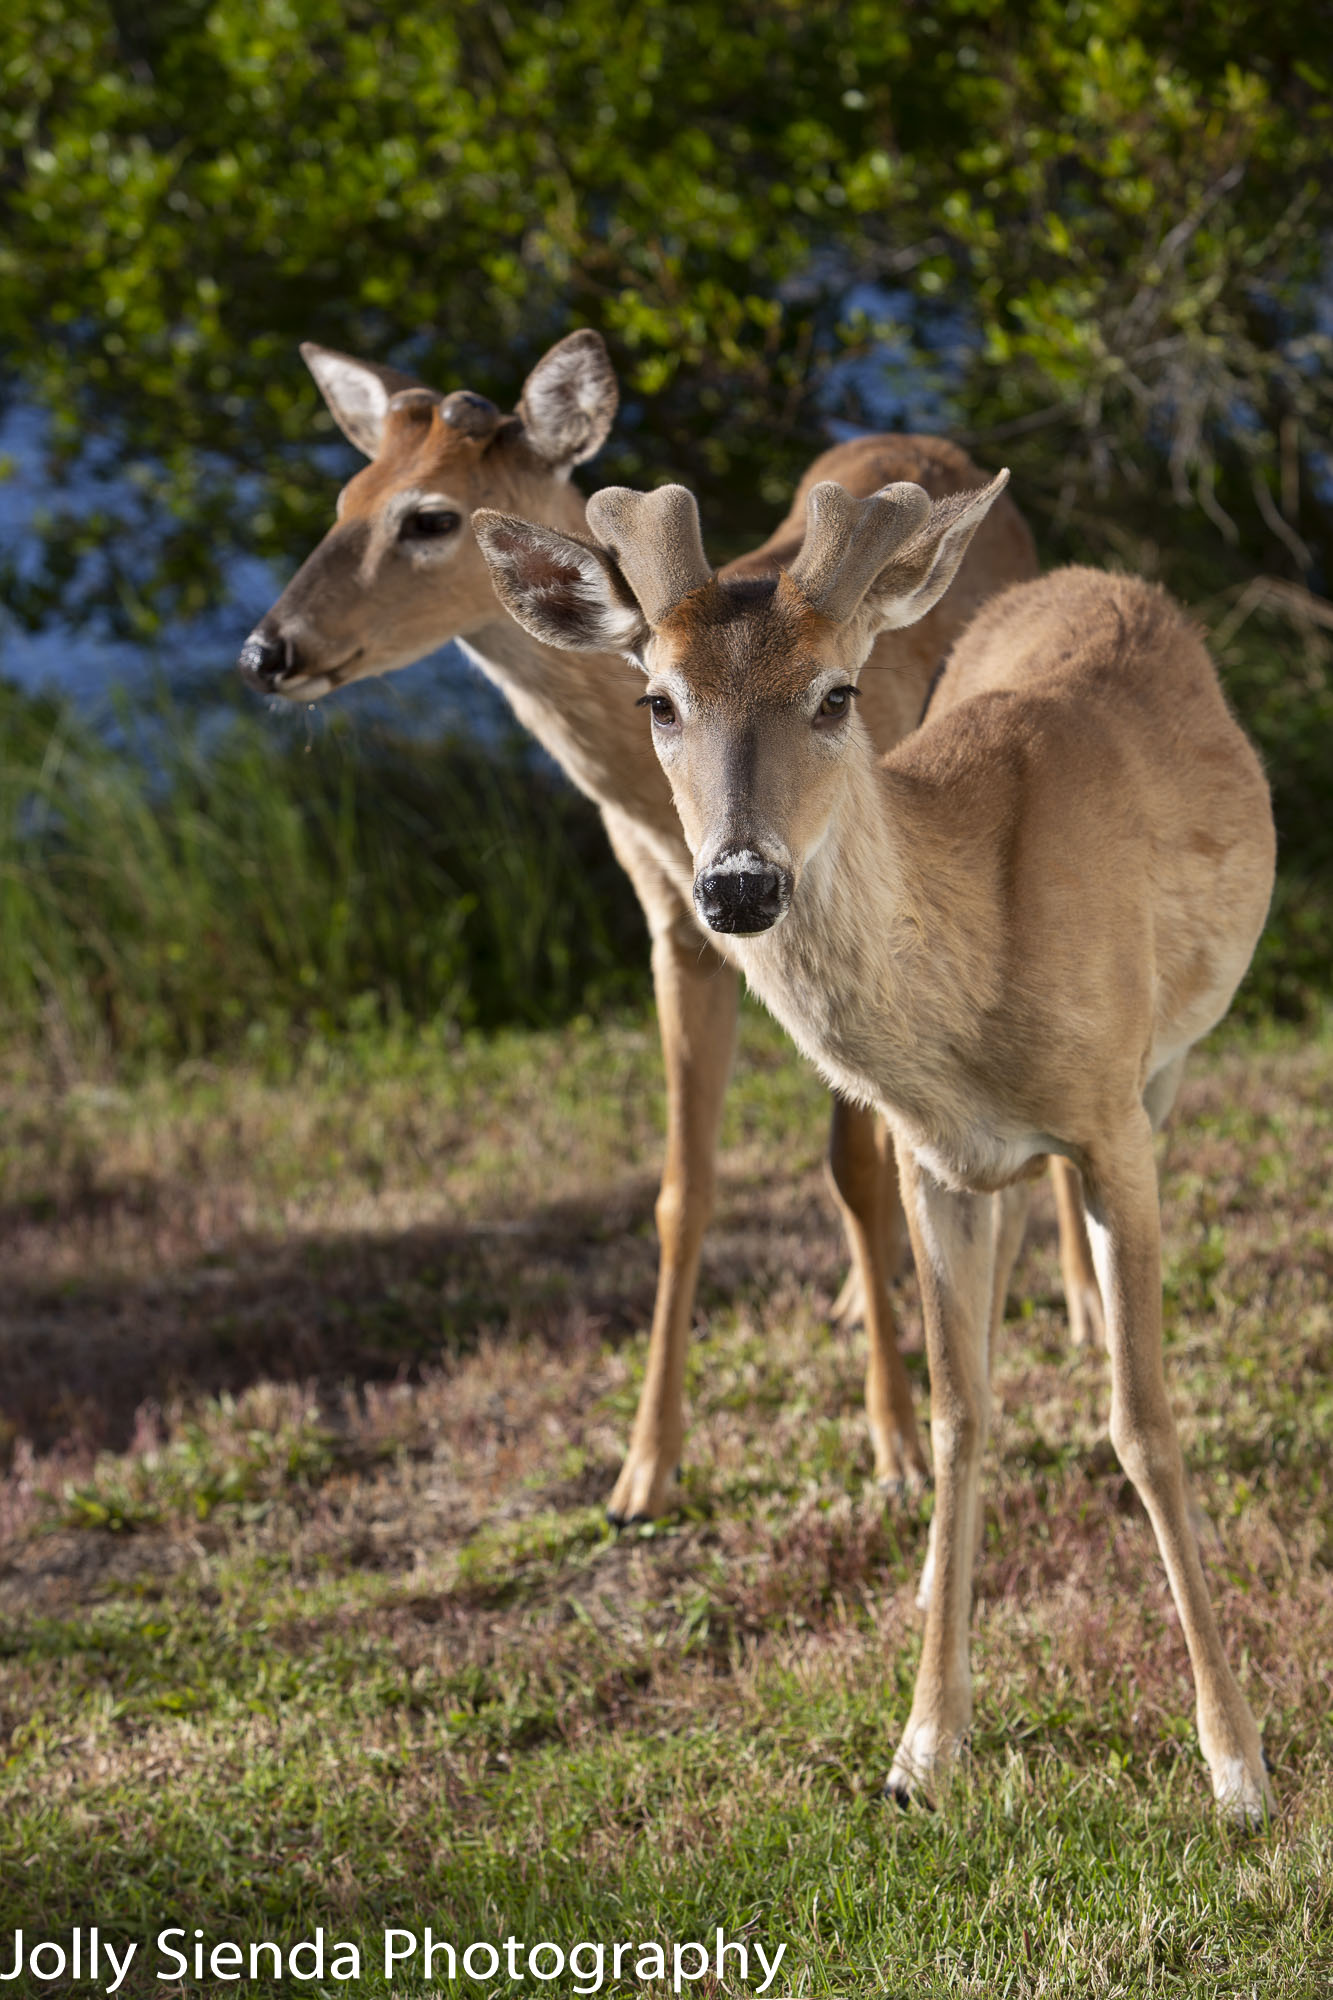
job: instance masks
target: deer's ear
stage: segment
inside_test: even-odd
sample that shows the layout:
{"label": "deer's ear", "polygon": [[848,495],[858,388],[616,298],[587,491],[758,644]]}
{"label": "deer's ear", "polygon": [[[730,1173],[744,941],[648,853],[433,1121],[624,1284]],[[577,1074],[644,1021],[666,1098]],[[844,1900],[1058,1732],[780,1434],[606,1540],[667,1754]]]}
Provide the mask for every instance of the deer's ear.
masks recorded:
{"label": "deer's ear", "polygon": [[924,617],[944,594],[959,569],[973,535],[1008,482],[1009,474],[1006,468],[985,487],[936,499],[922,525],[897,549],[869,587],[863,601],[875,631],[911,626]]}
{"label": "deer's ear", "polygon": [[472,529],[488,566],[497,596],[516,621],[535,638],[568,651],[631,652],[647,638],[648,630],[641,608],[612,557],[594,545],[492,510],[479,509],[472,516]]}
{"label": "deer's ear", "polygon": [[573,466],[593,457],[608,437],[618,406],[618,386],[602,337],[589,328],[571,334],[549,350],[527,378],[517,410],[532,449],[553,469],[567,475]]}
{"label": "deer's ear", "polygon": [[403,390],[422,388],[417,379],[399,370],[359,360],[311,342],[303,342],[300,351],[334,419],[348,440],[370,459],[376,456],[383,438],[386,416],[391,398]]}

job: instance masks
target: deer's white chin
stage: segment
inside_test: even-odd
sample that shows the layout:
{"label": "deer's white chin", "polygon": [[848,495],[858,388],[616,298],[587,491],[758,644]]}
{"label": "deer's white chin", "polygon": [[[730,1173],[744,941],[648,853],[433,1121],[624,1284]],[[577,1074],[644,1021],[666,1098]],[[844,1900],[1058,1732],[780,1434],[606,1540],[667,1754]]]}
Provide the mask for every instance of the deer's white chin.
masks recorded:
{"label": "deer's white chin", "polygon": [[295,702],[312,702],[331,692],[336,684],[333,679],[325,675],[297,677],[286,680],[275,687],[273,692],[283,699]]}

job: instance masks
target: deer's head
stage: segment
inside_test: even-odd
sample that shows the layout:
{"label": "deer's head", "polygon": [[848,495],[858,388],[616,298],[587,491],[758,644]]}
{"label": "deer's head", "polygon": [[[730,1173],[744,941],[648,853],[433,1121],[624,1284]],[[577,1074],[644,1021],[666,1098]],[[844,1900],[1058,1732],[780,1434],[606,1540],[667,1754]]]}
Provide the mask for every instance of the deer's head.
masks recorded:
{"label": "deer's head", "polygon": [[473,526],[502,602],[529,633],[570,650],[621,650],[645,674],[653,743],[668,778],[695,864],[694,899],[701,921],[714,931],[750,935],[770,929],[787,911],[804,867],[826,838],[852,753],[867,755],[868,740],[855,714],[858,677],[878,633],[922,619],[949,587],[974,532],[1008,480],[1003,472],[984,489],[933,501],[920,486],[902,482],[859,500],[834,483],[818,484],[809,495],[806,537],[796,560],[773,579],[716,577],[703,552],[695,499],[678,485],[646,493],[604,488],[588,505],[589,537],[574,537],[493,511],[479,512]]}
{"label": "deer's head", "polygon": [[474,634],[502,615],[470,526],[475,508],[500,507],[571,527],[582,521],[582,500],[567,483],[573,467],[596,454],[611,428],[619,396],[601,336],[586,329],[566,337],[546,354],[526,381],[516,412],[505,416],[487,398],[465,389],[442,395],[405,375],[307,342],[301,351],[341,431],[371,461],[346,484],[337,501],[337,521],[245,643],[238,663],[244,678],[261,691],[308,702],[361,677],[405,666],[453,638]]}

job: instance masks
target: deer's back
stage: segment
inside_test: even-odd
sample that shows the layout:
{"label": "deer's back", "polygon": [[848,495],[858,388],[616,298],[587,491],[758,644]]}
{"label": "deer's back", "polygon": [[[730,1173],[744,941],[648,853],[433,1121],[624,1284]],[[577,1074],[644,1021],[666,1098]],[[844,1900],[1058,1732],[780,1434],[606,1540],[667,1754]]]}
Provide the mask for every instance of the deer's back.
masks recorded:
{"label": "deer's back", "polygon": [[964,848],[1001,918],[998,935],[1014,965],[1041,964],[1092,1022],[1113,993],[1118,1008],[1144,1009],[1144,1029],[1154,1050],[1188,1044],[1221,1016],[1250,958],[1272,894],[1274,838],[1267,786],[1256,755],[1228,709],[1212,661],[1195,627],[1163,590],[1136,579],[1073,567],[1009,590],[981,611],[951,654],[924,726],[883,762],[887,782],[904,786],[926,813],[941,860]]}
{"label": "deer's back", "polygon": [[1090,779],[1110,761],[1129,759],[1146,783],[1169,769],[1186,792],[1213,793],[1227,764],[1244,773],[1258,769],[1253,752],[1226,705],[1213,662],[1194,623],[1162,588],[1133,577],[1082,567],[1069,567],[1001,592],[983,607],[957,640],[938,684],[922,739],[923,748],[954,740],[982,758],[987,732],[1006,714],[1006,730],[1029,724],[1037,740],[1052,732],[1059,736],[1062,756],[1074,760]]}

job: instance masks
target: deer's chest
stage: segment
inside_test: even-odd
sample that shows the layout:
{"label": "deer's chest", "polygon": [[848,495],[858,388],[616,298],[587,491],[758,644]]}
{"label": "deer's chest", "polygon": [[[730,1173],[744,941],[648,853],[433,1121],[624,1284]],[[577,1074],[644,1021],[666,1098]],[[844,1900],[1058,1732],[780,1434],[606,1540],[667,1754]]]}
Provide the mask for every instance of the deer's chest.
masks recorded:
{"label": "deer's chest", "polygon": [[831,967],[847,961],[823,957],[817,944],[797,933],[783,941],[780,932],[749,941],[741,957],[748,982],[835,1089],[854,1102],[874,1106],[887,1120],[901,1144],[945,1187],[990,1192],[1023,1177],[1033,1159],[1060,1147],[988,1088],[958,1055],[947,996],[905,991],[884,997],[884,980],[863,964],[834,977]]}

